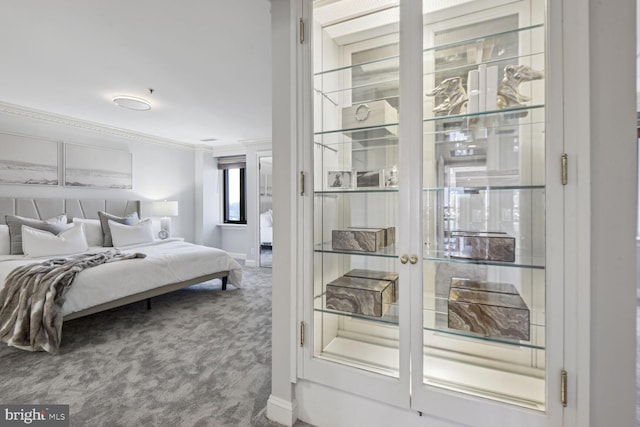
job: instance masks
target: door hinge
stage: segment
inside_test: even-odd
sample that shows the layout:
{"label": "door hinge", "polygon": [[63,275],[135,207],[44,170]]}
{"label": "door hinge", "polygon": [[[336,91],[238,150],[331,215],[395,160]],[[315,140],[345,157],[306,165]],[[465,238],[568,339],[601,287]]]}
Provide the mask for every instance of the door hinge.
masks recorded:
{"label": "door hinge", "polygon": [[567,406],[567,371],[562,369],[561,374],[560,392],[561,402],[562,406],[565,407]]}
{"label": "door hinge", "polygon": [[300,347],[304,347],[304,322],[301,321],[300,324]]}
{"label": "door hinge", "polygon": [[568,157],[566,153],[561,154],[561,177],[562,185],[567,185],[568,179]]}
{"label": "door hinge", "polygon": [[305,175],[303,171],[300,171],[300,196],[304,196],[305,190]]}
{"label": "door hinge", "polygon": [[300,18],[299,21],[299,40],[300,44],[303,44],[305,39],[305,35],[304,33],[305,27],[304,22],[302,18]]}

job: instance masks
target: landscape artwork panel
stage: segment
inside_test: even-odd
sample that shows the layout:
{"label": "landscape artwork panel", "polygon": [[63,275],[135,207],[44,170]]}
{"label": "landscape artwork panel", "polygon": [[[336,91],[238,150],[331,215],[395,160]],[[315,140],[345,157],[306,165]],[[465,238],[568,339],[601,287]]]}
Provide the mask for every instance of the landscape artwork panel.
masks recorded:
{"label": "landscape artwork panel", "polygon": [[132,189],[132,156],[130,152],[73,144],[65,144],[65,156],[64,185],[71,187],[83,187],[123,189]]}
{"label": "landscape artwork panel", "polygon": [[13,184],[46,185],[57,186],[59,182],[58,165],[58,142],[30,137],[7,134],[0,134],[0,184]]}

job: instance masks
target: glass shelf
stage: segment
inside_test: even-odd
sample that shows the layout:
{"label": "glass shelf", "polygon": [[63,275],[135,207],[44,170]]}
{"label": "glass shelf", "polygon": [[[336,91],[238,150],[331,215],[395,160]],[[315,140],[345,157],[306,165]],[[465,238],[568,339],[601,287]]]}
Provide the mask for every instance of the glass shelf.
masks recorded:
{"label": "glass shelf", "polygon": [[[535,340],[529,341],[522,341],[497,337],[492,337],[464,331],[451,329],[446,327],[436,327],[436,318],[440,319],[443,323],[446,323],[447,313],[437,311],[428,309],[424,309],[424,317],[426,325],[422,328],[426,331],[448,335],[454,337],[458,337],[495,343],[511,346],[543,350],[545,349],[544,345],[535,342]],[[319,307],[314,307],[314,311],[317,313],[329,314],[348,318],[364,320],[376,323],[397,326],[399,325],[399,312],[397,304],[391,304],[388,311],[384,316],[378,317],[367,316],[354,313],[350,313]],[[534,337],[541,336],[544,331],[544,325],[538,325],[531,322],[531,335]],[[314,300],[322,302],[323,295],[317,295]]]}
{"label": "glass shelf", "polygon": [[524,32],[533,30],[538,28],[543,29],[545,25],[541,24],[534,25],[528,26],[506,31],[483,35],[479,37],[471,38],[455,42],[438,45],[423,49],[423,52],[428,52],[451,48],[454,47],[462,46],[479,41],[484,41],[485,39],[504,36],[506,35]]}
{"label": "glass shelf", "polygon": [[480,192],[525,190],[544,190],[546,186],[542,185],[497,185],[495,186],[481,186],[447,187],[423,188],[423,192],[440,192],[447,191],[451,193],[473,194],[477,194]]}
{"label": "glass shelf", "polygon": [[[397,148],[399,141],[399,137],[394,135],[383,135],[385,136],[371,137],[364,139],[354,139],[345,136],[346,139],[335,141],[316,141],[315,144],[326,149],[336,153],[341,149],[345,148],[346,144],[350,144],[350,148],[353,152],[362,149],[369,150],[373,148],[391,148],[389,147]],[[335,133],[331,135],[333,140],[337,136],[343,136]],[[350,133],[353,129],[349,129]]]}
{"label": "glass shelf", "polygon": [[396,304],[396,308],[392,314],[391,309],[384,316],[378,317],[374,317],[357,314],[353,313],[349,313],[323,308],[314,308],[315,312],[344,316],[356,319],[361,319],[369,321],[397,326],[399,325],[399,318],[398,313],[397,306]]}
{"label": "glass shelf", "polygon": [[354,251],[340,250],[336,250],[332,249],[332,245],[330,242],[314,246],[314,252],[327,253],[347,255],[362,256],[380,257],[389,258],[394,258],[398,257],[395,245],[390,245],[383,248],[375,252]]}
{"label": "glass shelf", "polygon": [[[545,350],[545,346],[536,345],[521,341],[514,341],[506,339],[484,336],[467,332],[448,329],[441,329],[426,327],[422,330],[459,337],[470,338],[493,343],[497,343],[512,346],[527,348],[538,350]],[[543,330],[544,330],[544,326],[537,326]]]}
{"label": "glass shelf", "polygon": [[[528,111],[540,109],[544,108],[544,104],[537,104],[539,105],[523,106],[502,109],[490,110],[479,112],[458,114],[452,115],[424,118],[423,122],[453,121],[459,119],[479,117],[515,119],[523,118]],[[391,123],[387,123],[370,126],[356,127],[352,128],[336,129],[314,132],[314,135],[328,135],[342,133],[347,134],[350,132],[359,132],[394,127],[400,124],[396,122]],[[322,143],[328,146],[333,144]],[[493,128],[499,128],[499,126],[493,126]],[[343,144],[346,142],[341,142],[338,144]]]}
{"label": "glass shelf", "polygon": [[[485,121],[481,125],[474,120],[468,119],[460,121],[459,116],[438,116],[423,120],[423,122],[430,122],[436,119],[444,119],[454,117],[451,123],[447,123],[442,129],[430,129],[424,132],[423,136],[435,138],[437,144],[448,142],[465,142],[458,140],[443,140],[442,137],[447,136],[453,132],[471,132],[481,127],[488,134],[494,133],[498,135],[513,134],[517,127],[527,126],[532,127],[537,125],[544,126],[544,114],[536,114],[532,116],[526,116],[527,120],[516,123],[503,123],[495,121]],[[474,115],[481,114],[495,114],[496,112],[513,111],[513,110],[502,109],[504,110],[488,110],[478,113],[473,113]],[[540,104],[538,105],[518,107],[521,108],[537,110],[545,106]],[[521,119],[525,117],[517,117]]]}
{"label": "glass shelf", "polygon": [[335,190],[313,191],[316,196],[341,194],[345,195],[354,194],[360,194],[383,193],[397,193],[399,188],[380,188],[378,189],[355,189],[339,190]]}
{"label": "glass shelf", "polygon": [[[518,61],[519,63],[521,59],[530,59],[536,56],[543,56],[544,52],[541,51],[537,52],[533,52],[523,55],[509,56],[501,57],[497,59],[483,61],[482,64],[489,66],[506,62],[513,62]],[[446,72],[448,73],[465,70],[469,68],[469,65],[465,65],[463,66],[458,66],[446,68],[440,68],[436,71],[425,73],[424,72],[423,76],[432,76],[442,72]],[[474,66],[479,64],[473,64]]]}
{"label": "glass shelf", "polygon": [[515,261],[511,262],[480,260],[462,258],[458,258],[445,255],[444,251],[424,250],[423,257],[423,261],[444,262],[448,263],[471,264],[504,267],[545,270],[544,257],[526,256],[521,256],[516,251]]}
{"label": "glass shelf", "polygon": [[488,110],[479,112],[450,115],[424,118],[422,122],[436,122],[446,120],[464,119],[465,118],[479,117],[502,118],[513,119],[525,117],[525,113],[530,110],[534,110],[544,108],[544,104],[538,104],[536,105],[515,107],[502,109]]}
{"label": "glass shelf", "polygon": [[[327,130],[325,131],[315,132],[314,135],[327,135],[339,133],[344,133],[362,131],[381,129],[396,126],[400,124],[397,122],[393,123],[380,124],[371,126],[356,127],[341,129]],[[344,144],[344,142],[340,142],[339,144]],[[336,145],[335,144],[326,144],[329,145]]]}
{"label": "glass shelf", "polygon": [[[540,28],[541,29],[545,28],[543,24],[538,24],[507,31],[484,35],[480,37],[472,38],[450,43],[435,46],[423,49],[423,53],[424,53],[461,46],[462,46],[489,38],[504,36],[510,34],[515,34],[533,30]],[[392,60],[399,61],[399,55],[394,55],[376,59],[371,61],[367,61],[317,72],[312,75],[319,76],[326,74],[333,73],[341,71],[350,70],[357,67],[378,64],[385,61],[390,61]]]}
{"label": "glass shelf", "polygon": [[[545,270],[544,257],[527,257],[516,254],[515,262],[504,262],[481,260],[477,260],[462,258],[456,258],[445,255],[443,251],[431,251],[425,250],[423,256],[423,261],[484,265],[492,266],[518,268],[534,269]],[[395,245],[391,245],[383,248],[375,252],[336,250],[332,249],[331,242],[320,245],[314,245],[314,252],[357,256],[374,257],[395,258],[399,256],[396,251]]]}

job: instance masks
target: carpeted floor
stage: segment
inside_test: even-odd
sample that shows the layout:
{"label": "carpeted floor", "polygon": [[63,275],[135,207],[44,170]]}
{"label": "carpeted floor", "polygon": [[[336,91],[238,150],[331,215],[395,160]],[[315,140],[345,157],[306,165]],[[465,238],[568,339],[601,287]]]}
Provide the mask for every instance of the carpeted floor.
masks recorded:
{"label": "carpeted floor", "polygon": [[70,426],[271,426],[265,415],[271,380],[271,268],[245,268],[242,289],[237,289],[230,285],[226,291],[221,291],[219,279],[152,299],[151,311],[142,302],[64,323],[62,344],[58,354],[32,353],[0,345],[0,403],[41,404],[70,404]]}
{"label": "carpeted floor", "polygon": [[260,265],[263,267],[272,267],[272,248],[270,247],[261,247],[260,252]]}

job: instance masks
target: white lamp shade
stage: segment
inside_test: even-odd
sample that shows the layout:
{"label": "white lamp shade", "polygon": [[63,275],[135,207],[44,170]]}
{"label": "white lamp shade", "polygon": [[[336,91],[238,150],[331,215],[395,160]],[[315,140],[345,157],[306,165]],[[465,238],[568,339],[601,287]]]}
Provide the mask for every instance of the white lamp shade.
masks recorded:
{"label": "white lamp shade", "polygon": [[151,210],[153,216],[167,217],[174,216],[178,216],[178,201],[157,201],[152,203]]}

